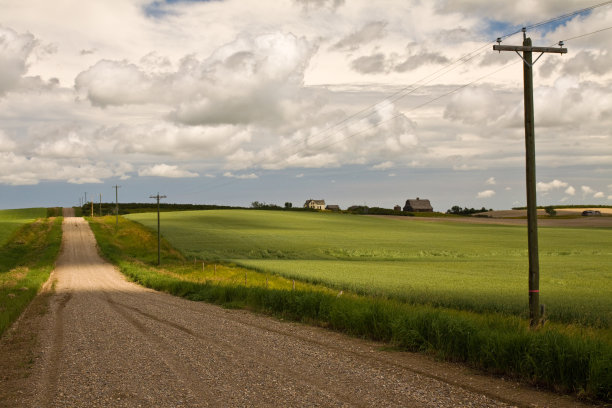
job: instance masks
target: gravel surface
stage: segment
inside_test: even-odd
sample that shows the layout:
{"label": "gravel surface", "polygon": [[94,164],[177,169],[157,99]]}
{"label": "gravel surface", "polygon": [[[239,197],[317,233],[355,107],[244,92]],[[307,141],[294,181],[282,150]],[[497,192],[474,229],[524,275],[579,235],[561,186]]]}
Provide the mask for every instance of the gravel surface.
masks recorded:
{"label": "gravel surface", "polygon": [[[581,406],[570,398],[541,392],[507,381],[480,375],[460,366],[435,361],[425,356],[384,350],[382,345],[295,323],[290,323],[244,311],[229,310],[156,292],[129,282],[113,267],[98,256],[93,235],[83,218],[65,218],[63,250],[51,279],[56,283],[54,292],[38,297],[37,302],[49,306],[33,306],[0,343],[11,355],[0,355],[7,373],[0,381],[1,406],[64,407],[205,407],[209,406],[414,407]],[[37,342],[18,340],[30,338],[35,330]],[[22,353],[31,364],[19,363]]]}

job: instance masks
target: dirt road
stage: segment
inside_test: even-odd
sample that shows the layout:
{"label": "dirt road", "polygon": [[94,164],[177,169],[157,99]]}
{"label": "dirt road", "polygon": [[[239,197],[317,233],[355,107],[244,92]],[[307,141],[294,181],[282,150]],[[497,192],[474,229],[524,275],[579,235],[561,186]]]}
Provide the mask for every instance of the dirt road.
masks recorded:
{"label": "dirt road", "polygon": [[56,288],[38,297],[19,322],[0,340],[0,405],[16,407],[135,407],[275,406],[478,407],[528,406],[581,406],[570,398],[539,392],[510,382],[479,375],[461,366],[437,362],[425,356],[383,350],[380,344],[362,341],[317,328],[277,320],[243,311],[229,310],[152,291],[126,281],[122,275],[98,256],[93,235],[83,218],[65,218],[63,249],[52,277]]}

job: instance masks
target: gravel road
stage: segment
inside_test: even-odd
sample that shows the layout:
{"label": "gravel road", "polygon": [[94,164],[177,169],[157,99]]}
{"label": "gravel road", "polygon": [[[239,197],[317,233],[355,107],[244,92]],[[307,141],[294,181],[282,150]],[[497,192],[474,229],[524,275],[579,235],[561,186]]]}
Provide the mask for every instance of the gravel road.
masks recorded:
{"label": "gravel road", "polygon": [[54,289],[38,297],[22,318],[1,340],[0,369],[5,373],[0,379],[0,406],[63,407],[204,407],[208,406],[411,407],[582,406],[572,399],[542,392],[510,382],[477,374],[462,366],[439,362],[422,355],[385,350],[381,344],[359,340],[318,328],[287,322],[243,311],[229,310],[156,292],[129,282],[112,266],[98,256],[92,231],[82,218],[65,218],[63,249],[52,277]]}

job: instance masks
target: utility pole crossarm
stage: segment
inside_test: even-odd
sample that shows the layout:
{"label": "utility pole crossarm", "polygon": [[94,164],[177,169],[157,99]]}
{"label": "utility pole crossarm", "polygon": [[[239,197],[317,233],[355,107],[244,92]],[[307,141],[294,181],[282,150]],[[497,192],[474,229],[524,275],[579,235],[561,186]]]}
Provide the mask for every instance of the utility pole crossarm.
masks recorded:
{"label": "utility pole crossarm", "polygon": [[493,45],[493,50],[498,51],[514,51],[519,52],[552,53],[557,53],[564,54],[568,52],[567,48],[543,47],[522,46],[502,45]]}

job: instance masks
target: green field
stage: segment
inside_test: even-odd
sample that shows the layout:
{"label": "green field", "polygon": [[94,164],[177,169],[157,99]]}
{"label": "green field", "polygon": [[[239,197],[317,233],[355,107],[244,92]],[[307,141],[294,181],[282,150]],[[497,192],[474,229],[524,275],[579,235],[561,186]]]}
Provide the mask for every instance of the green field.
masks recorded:
{"label": "green field", "polygon": [[[228,210],[166,213],[162,214],[162,233],[169,242],[188,256],[209,260],[229,260],[248,267],[306,281],[322,283],[343,290],[394,298],[417,304],[427,304],[465,310],[527,316],[527,256],[525,227],[493,225],[473,225],[460,223],[395,220],[342,214]],[[609,329],[612,318],[612,230],[608,228],[540,228],[541,300],[547,307],[547,316],[552,321]],[[151,228],[156,228],[156,214],[149,213],[126,216]]]}
{"label": "green field", "polygon": [[32,221],[38,218],[46,217],[47,211],[45,208],[31,208],[27,209],[20,209],[0,210],[0,245],[4,244],[14,231],[24,224]]}

